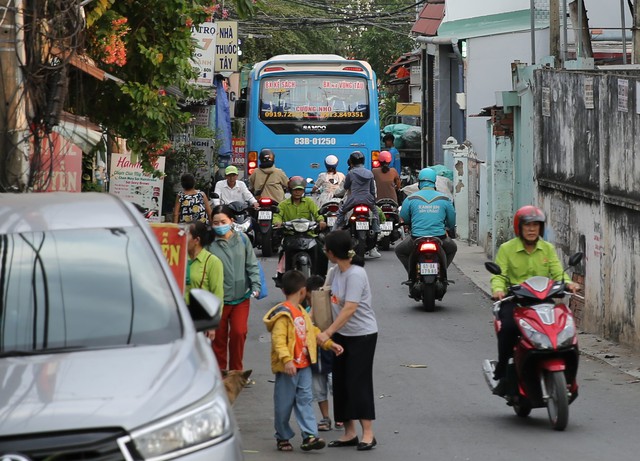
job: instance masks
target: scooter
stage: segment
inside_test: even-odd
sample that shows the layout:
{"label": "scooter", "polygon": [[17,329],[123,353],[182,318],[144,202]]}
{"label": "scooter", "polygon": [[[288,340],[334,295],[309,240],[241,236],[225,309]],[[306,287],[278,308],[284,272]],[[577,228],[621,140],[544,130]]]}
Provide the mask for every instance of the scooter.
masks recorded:
{"label": "scooter", "polygon": [[409,281],[402,283],[409,285],[410,292],[409,296],[417,301],[422,301],[424,310],[428,312],[433,312],[436,308],[436,300],[441,301],[446,293],[449,282],[447,278],[447,260],[446,255],[443,249],[441,240],[437,237],[426,236],[414,239],[414,248],[410,257],[409,266],[412,270]]}
{"label": "scooter", "polygon": [[319,224],[316,222],[301,218],[283,223],[283,228],[291,234],[285,235],[283,241],[283,249],[285,257],[285,270],[290,270],[294,269],[300,271],[306,278],[313,274],[326,275],[326,258],[319,254],[322,250],[317,237],[311,236],[308,233],[317,229]]}
{"label": "scooter", "polygon": [[[574,317],[570,309],[559,299],[568,294],[583,299],[584,297],[565,291],[565,283],[536,275],[517,285],[510,286],[508,296],[493,304],[494,324],[497,333],[500,328],[498,313],[502,302],[514,299],[517,304],[513,312],[514,319],[520,330],[520,337],[506,371],[506,393],[503,397],[519,417],[527,417],[533,408],[546,408],[552,428],[561,432],[567,427],[569,415],[569,405],[578,397],[578,385],[576,379],[579,357],[577,334]],[[483,360],[483,372],[489,387],[493,393],[497,383],[493,378],[496,361]],[[496,275],[502,275],[500,266],[492,262],[488,262],[484,264],[488,271]],[[581,260],[584,253],[576,253],[569,258],[569,266],[576,266]]]}
{"label": "scooter", "polygon": [[319,214],[323,216],[325,221],[327,224],[327,228],[328,230],[332,229],[335,224],[337,220],[338,212],[341,200],[342,199],[335,198],[326,202],[321,206],[319,210]]}
{"label": "scooter", "polygon": [[386,221],[380,224],[381,231],[378,238],[378,248],[385,251],[390,249],[390,245],[403,237],[402,227],[400,223],[398,204],[396,201],[386,198],[378,201],[377,205],[382,211],[385,217]]}
{"label": "scooter", "polygon": [[372,230],[373,213],[377,212],[377,210],[371,210],[368,205],[358,204],[353,208],[348,216],[348,227],[350,231],[356,253],[363,258],[365,253],[375,247],[378,239],[378,233]]}
{"label": "scooter", "polygon": [[255,217],[256,239],[256,247],[261,249],[263,258],[273,255],[274,251],[278,249],[282,240],[282,234],[280,230],[273,227],[273,214],[278,212],[278,203],[270,198],[263,197],[258,200],[259,208]]}
{"label": "scooter", "polygon": [[247,235],[252,243],[255,241],[255,234],[252,225],[252,220],[249,211],[249,202],[234,201],[227,205],[234,213],[235,218],[232,227],[235,231],[243,232]]}

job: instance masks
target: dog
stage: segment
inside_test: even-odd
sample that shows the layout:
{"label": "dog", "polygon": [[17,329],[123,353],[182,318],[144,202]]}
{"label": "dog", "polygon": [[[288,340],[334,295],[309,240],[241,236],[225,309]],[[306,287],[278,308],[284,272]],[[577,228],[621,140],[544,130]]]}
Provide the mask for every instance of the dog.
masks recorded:
{"label": "dog", "polygon": [[223,372],[223,381],[229,402],[233,404],[242,390],[249,382],[249,377],[252,372],[251,368],[248,370],[234,370]]}

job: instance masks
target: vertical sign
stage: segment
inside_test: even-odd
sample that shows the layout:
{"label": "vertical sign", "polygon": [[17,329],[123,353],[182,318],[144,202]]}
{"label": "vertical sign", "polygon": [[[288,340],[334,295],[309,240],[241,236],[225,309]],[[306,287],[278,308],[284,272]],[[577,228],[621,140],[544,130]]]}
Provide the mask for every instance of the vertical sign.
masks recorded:
{"label": "vertical sign", "polygon": [[[81,192],[82,160],[82,152],[81,148],[56,132],[53,132],[42,139],[40,157],[40,164],[38,169],[37,178],[34,184],[34,191],[39,192],[52,192],[56,191],[77,192]],[[32,156],[35,146],[31,145]]]}
{"label": "vertical sign", "polygon": [[215,49],[216,49],[215,63],[214,72],[237,72],[238,68],[238,49],[237,26],[237,21],[217,21],[218,30]]}
{"label": "vertical sign", "polygon": [[245,158],[245,145],[246,143],[245,138],[232,138],[232,153],[231,164],[236,166],[240,173],[238,179],[242,180],[244,178]]}
{"label": "vertical sign", "polygon": [[192,60],[192,64],[198,75],[194,83],[204,86],[213,86],[214,63],[216,56],[216,34],[217,32],[216,23],[210,22],[206,22],[196,26],[192,26],[191,31],[192,38],[196,41],[196,48]]}
{"label": "vertical sign", "polygon": [[618,79],[618,111],[624,112],[628,112],[628,85],[629,81],[624,79]]}
{"label": "vertical sign", "polygon": [[542,115],[546,117],[550,117],[551,113],[551,99],[550,88],[548,87],[543,87],[542,90]]}
{"label": "vertical sign", "polygon": [[164,255],[175,278],[182,293],[184,293],[186,276],[188,251],[187,250],[187,236],[186,232],[180,225],[171,223],[152,223],[151,227],[158,240]]}
{"label": "vertical sign", "polygon": [[593,84],[594,80],[593,77],[585,77],[584,82],[584,99],[585,109],[594,109],[594,97]]}
{"label": "vertical sign", "polygon": [[[148,221],[155,222],[160,222],[160,212],[162,201],[163,179],[154,177],[144,172],[140,162],[132,163],[129,155],[114,153],[111,158],[111,167],[109,187],[109,192],[120,197],[125,200],[135,203],[147,209],[157,211]],[[159,157],[153,165],[155,169],[164,172],[165,162],[165,157]]]}

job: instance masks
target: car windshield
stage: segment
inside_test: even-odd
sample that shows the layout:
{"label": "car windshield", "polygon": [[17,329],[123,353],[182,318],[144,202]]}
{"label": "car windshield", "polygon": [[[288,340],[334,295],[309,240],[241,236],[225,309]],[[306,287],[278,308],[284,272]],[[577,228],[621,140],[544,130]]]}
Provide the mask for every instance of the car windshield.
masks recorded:
{"label": "car windshield", "polygon": [[175,298],[169,288],[167,278],[142,231],[137,228],[113,228],[51,231],[0,235],[0,354],[23,352],[33,353],[67,349],[113,347],[144,344],[162,344],[176,340],[183,334]]}

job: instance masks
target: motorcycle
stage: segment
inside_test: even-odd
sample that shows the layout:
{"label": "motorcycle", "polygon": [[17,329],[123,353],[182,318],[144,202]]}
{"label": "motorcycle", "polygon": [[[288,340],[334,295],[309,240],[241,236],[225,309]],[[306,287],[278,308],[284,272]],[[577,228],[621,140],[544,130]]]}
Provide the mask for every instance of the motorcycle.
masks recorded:
{"label": "motorcycle", "polygon": [[252,243],[255,241],[255,235],[249,210],[249,202],[234,201],[227,205],[234,213],[235,218],[232,224],[233,229],[239,232],[244,232],[249,238]]}
{"label": "motorcycle", "polygon": [[381,250],[389,250],[391,244],[402,238],[403,234],[400,223],[398,204],[394,200],[386,198],[378,201],[377,205],[382,211],[385,217],[386,221],[380,224],[381,231],[378,240],[378,248]]}
{"label": "motorcycle", "polygon": [[443,249],[441,240],[437,237],[426,236],[414,239],[414,248],[410,258],[409,267],[413,269],[409,281],[403,283],[409,285],[410,291],[409,296],[417,301],[422,301],[424,310],[428,312],[433,312],[436,307],[436,300],[441,301],[446,293],[449,282],[447,278],[447,259]]}
{"label": "motorcycle", "polygon": [[353,245],[357,254],[363,258],[365,253],[375,247],[378,239],[378,233],[372,230],[373,213],[377,213],[377,210],[371,210],[368,205],[358,204],[353,208],[348,216],[348,227],[353,241]]}
{"label": "motorcycle", "polygon": [[278,249],[282,240],[282,234],[280,230],[273,227],[273,214],[278,212],[278,203],[270,198],[263,197],[258,200],[259,208],[254,218],[256,234],[255,246],[261,249],[263,257],[267,257],[272,256],[274,252]]}
{"label": "motorcycle", "polygon": [[[572,311],[560,300],[555,300],[568,294],[584,300],[584,297],[565,291],[565,282],[555,281],[543,276],[534,276],[518,285],[510,286],[508,296],[493,304],[494,324],[497,333],[500,327],[498,316],[501,302],[514,299],[517,304],[513,312],[514,319],[520,330],[520,337],[506,371],[506,393],[503,397],[519,417],[527,417],[533,408],[547,408],[548,417],[554,430],[563,431],[568,423],[569,412],[568,407],[578,396],[578,385],[576,379],[579,355],[576,326]],[[493,393],[497,383],[493,378],[496,361],[484,360],[483,365],[484,377]],[[502,276],[500,266],[492,262],[487,262],[484,267],[493,274]],[[576,266],[581,260],[584,253],[575,253],[569,260],[569,266]]]}
{"label": "motorcycle", "polygon": [[326,257],[323,259],[322,248],[317,237],[311,236],[308,233],[318,228],[319,224],[316,222],[301,218],[283,223],[283,228],[291,234],[285,235],[283,241],[283,249],[285,257],[285,270],[290,270],[294,269],[300,271],[307,277],[313,274],[325,275],[327,267]]}
{"label": "motorcycle", "polygon": [[325,221],[327,224],[327,228],[328,230],[332,229],[335,224],[337,220],[338,212],[341,200],[336,198],[326,201],[319,209],[319,214],[323,216]]}

